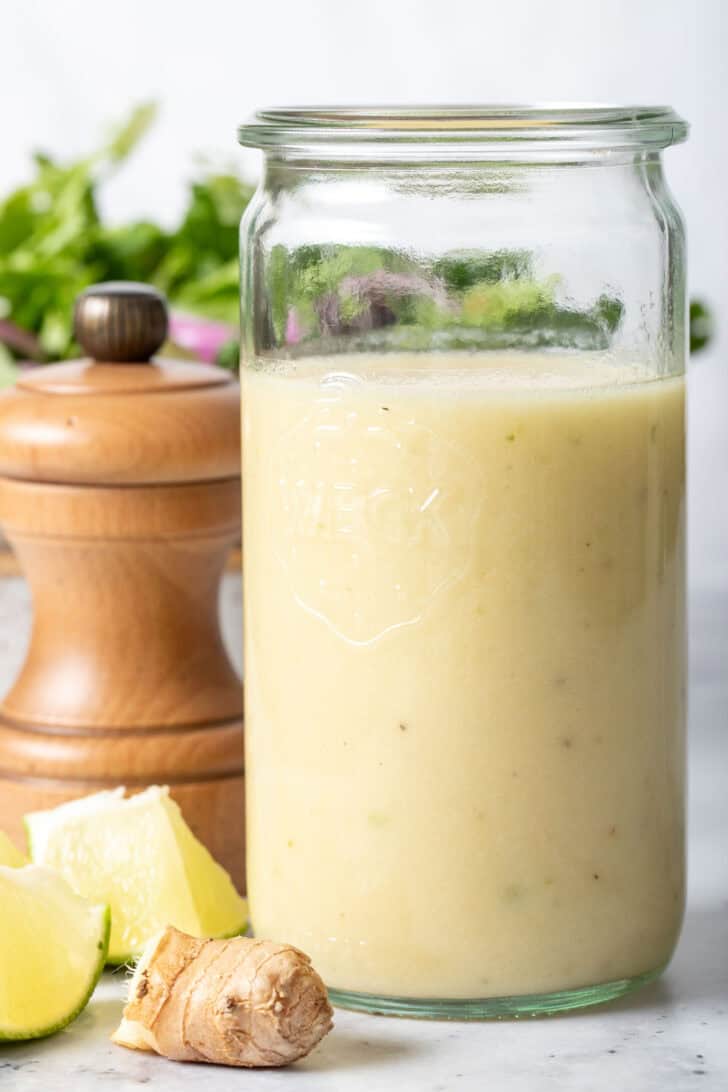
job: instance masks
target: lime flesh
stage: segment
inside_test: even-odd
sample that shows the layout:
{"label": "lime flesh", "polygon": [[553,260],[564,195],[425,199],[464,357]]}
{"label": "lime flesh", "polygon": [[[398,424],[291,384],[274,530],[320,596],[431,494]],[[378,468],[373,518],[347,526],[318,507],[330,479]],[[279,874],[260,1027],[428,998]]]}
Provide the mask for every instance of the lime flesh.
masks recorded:
{"label": "lime flesh", "polygon": [[85,1007],[101,974],[106,958],[110,932],[110,914],[107,906],[92,904],[75,893],[61,876],[45,868],[28,865],[18,868],[0,865],[0,1040],[17,1040],[43,1037],[61,1029],[73,1020]]}
{"label": "lime flesh", "polygon": [[125,963],[139,956],[149,938],[169,924],[194,936],[231,936],[243,931],[247,923],[246,902],[237,893],[227,872],[216,862],[187,826],[176,803],[170,799],[167,788],[153,787],[137,795],[125,799],[123,789],[101,793],[43,812],[32,813],[25,818],[33,861],[58,869],[76,891],[90,899],[107,902],[111,906],[112,928],[108,959],[109,963]]}

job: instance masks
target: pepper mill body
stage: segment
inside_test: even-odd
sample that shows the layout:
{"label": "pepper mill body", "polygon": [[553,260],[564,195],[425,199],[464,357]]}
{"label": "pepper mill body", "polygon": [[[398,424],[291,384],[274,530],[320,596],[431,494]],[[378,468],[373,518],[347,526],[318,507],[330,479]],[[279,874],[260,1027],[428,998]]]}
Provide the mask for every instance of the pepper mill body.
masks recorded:
{"label": "pepper mill body", "polygon": [[226,557],[240,535],[238,390],[227,374],[209,366],[144,361],[164,336],[159,297],[137,286],[98,286],[82,301],[76,319],[78,341],[108,359],[43,368],[0,401],[0,520],[31,585],[34,619],[27,655],[17,679],[0,706],[0,828],[20,839],[23,814],[122,783],[132,791],[154,784],[168,784],[192,828],[242,888],[244,881],[244,798],[241,683],[226,654],[219,629],[218,598]]}

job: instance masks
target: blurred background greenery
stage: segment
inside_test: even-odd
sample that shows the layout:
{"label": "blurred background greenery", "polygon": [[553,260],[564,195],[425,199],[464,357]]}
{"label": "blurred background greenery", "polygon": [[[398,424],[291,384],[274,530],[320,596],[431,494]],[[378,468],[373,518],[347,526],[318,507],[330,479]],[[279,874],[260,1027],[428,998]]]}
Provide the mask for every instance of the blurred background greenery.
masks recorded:
{"label": "blurred background greenery", "polygon": [[[19,363],[40,363],[79,355],[72,334],[73,300],[88,284],[116,279],[149,282],[165,292],[171,305],[170,346],[174,353],[217,362],[236,371],[238,360],[238,224],[255,187],[234,172],[201,168],[189,187],[185,211],[175,229],[167,230],[147,219],[112,226],[103,222],[98,197],[103,184],[123,165],[156,120],[155,104],[140,104],[97,152],[67,164],[37,152],[33,158],[35,177],[0,202],[0,386],[13,382]],[[280,298],[295,299],[295,307],[269,315],[271,342],[292,344],[328,333],[373,336],[395,320],[414,348],[430,326],[449,327],[449,344],[465,348],[473,339],[482,346],[484,337],[497,348],[525,344],[604,348],[621,320],[622,306],[618,300],[600,296],[591,308],[580,311],[560,306],[552,282],[535,280],[528,251],[488,254],[481,264],[449,256],[426,285],[398,255],[370,247],[353,247],[331,259],[317,247],[297,251],[292,265],[282,253],[277,275],[289,282]],[[696,353],[710,343],[712,319],[706,303],[693,299],[690,306],[690,348]]]}
{"label": "blurred background greenery", "polygon": [[0,204],[0,369],[5,382],[12,380],[17,361],[45,362],[78,355],[72,332],[72,304],[78,292],[91,283],[112,280],[132,280],[152,283],[166,293],[174,313],[169,333],[178,351],[205,359],[237,360],[238,292],[238,225],[254,188],[235,174],[202,170],[189,187],[186,208],[178,226],[168,231],[146,219],[115,226],[105,224],[99,210],[98,191],[125,162],[156,119],[155,104],[139,105],[98,151],[75,162],[60,163],[39,152],[33,157],[35,175],[32,181],[8,195]]}

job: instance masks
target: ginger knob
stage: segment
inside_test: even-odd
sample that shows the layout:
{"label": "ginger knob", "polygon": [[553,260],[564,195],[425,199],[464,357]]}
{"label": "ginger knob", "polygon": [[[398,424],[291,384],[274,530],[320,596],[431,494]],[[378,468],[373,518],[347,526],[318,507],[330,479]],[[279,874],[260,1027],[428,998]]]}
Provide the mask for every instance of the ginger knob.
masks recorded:
{"label": "ginger knob", "polygon": [[332,1011],[324,984],[305,954],[292,946],[242,937],[225,940],[197,940],[169,926],[149,942],[135,969],[121,1024],[112,1037],[115,1043],[135,1049],[153,1051],[174,1060],[204,1062],[244,1067],[271,1067],[287,1065],[307,1055],[332,1027]]}

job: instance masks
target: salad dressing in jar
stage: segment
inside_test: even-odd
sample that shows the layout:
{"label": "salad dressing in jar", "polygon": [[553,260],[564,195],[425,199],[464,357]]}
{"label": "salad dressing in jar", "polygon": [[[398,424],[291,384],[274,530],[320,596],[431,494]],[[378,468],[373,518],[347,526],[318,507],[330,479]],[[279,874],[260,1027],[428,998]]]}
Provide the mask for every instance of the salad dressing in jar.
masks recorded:
{"label": "salad dressing in jar", "polygon": [[681,222],[661,179],[660,150],[685,135],[685,124],[664,109],[333,110],[261,113],[240,138],[266,150],[265,179],[243,222],[243,403],[248,885],[254,931],[303,947],[320,968],[335,1002],[372,1011],[462,1017],[548,1012],[611,999],[656,975],[669,960],[679,932],[684,900],[684,272]]}

